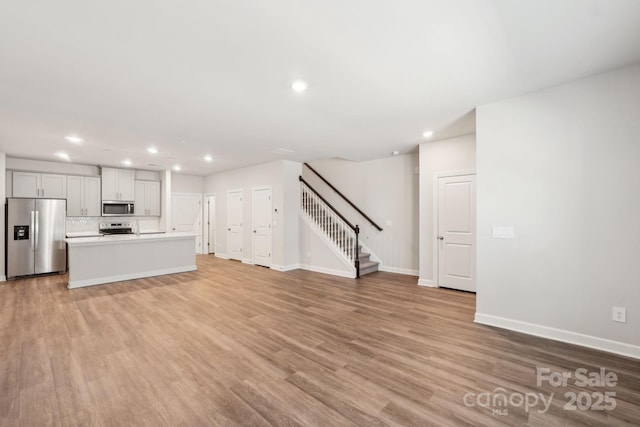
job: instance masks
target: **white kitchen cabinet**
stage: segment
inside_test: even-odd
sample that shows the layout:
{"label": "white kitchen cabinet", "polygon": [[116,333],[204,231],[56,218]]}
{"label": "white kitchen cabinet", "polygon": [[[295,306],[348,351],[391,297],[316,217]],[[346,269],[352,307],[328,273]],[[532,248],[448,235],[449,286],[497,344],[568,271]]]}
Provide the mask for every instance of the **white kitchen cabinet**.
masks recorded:
{"label": "white kitchen cabinet", "polygon": [[85,212],[86,216],[101,216],[101,179],[98,177],[85,177],[84,184],[84,202]]}
{"label": "white kitchen cabinet", "polygon": [[100,216],[101,213],[100,208],[101,201],[100,192],[100,178],[96,177],[67,176],[67,216]]}
{"label": "white kitchen cabinet", "polygon": [[53,198],[66,198],[67,183],[65,175],[47,174],[28,172],[21,172],[13,171],[13,197]]}
{"label": "white kitchen cabinet", "polygon": [[102,168],[102,200],[111,201],[134,201],[134,188],[135,174],[133,170],[109,168]]}
{"label": "white kitchen cabinet", "polygon": [[135,180],[135,205],[136,215],[141,216],[160,216],[160,182],[154,181],[149,181]]}

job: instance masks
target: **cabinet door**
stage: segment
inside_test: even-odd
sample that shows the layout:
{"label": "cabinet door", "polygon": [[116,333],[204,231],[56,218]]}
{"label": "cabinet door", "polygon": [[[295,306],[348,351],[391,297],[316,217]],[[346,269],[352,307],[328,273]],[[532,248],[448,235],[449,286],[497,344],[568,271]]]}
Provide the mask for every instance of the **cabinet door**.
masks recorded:
{"label": "cabinet door", "polygon": [[147,214],[145,203],[145,181],[135,181],[135,200],[134,198],[136,216],[146,216]]}
{"label": "cabinet door", "polygon": [[76,216],[83,216],[84,214],[83,210],[84,206],[83,200],[84,192],[84,178],[77,176],[67,176],[67,216],[71,217]]}
{"label": "cabinet door", "polygon": [[85,215],[90,216],[101,216],[101,181],[99,177],[84,177],[84,201]]}
{"label": "cabinet door", "polygon": [[119,200],[118,177],[118,170],[110,168],[102,168],[102,200],[112,201]]}
{"label": "cabinet door", "polygon": [[160,216],[160,182],[147,182],[145,186],[145,204],[147,215],[152,216]]}
{"label": "cabinet door", "polygon": [[67,177],[64,175],[42,174],[41,179],[41,185],[40,198],[58,198],[62,199],[66,198],[66,191]]}
{"label": "cabinet door", "polygon": [[128,201],[134,201],[135,199],[134,195],[135,191],[135,174],[133,170],[124,170],[120,169],[122,170],[118,170],[118,185],[120,196],[119,200]]}
{"label": "cabinet door", "polygon": [[26,172],[13,172],[13,197],[27,197],[34,198],[39,197],[41,184],[41,174]]}

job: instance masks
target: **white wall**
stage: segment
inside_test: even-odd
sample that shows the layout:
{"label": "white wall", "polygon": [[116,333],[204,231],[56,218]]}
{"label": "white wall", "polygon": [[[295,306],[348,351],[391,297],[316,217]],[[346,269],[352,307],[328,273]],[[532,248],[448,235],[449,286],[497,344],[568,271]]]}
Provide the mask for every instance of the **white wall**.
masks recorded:
{"label": "white wall", "polygon": [[419,213],[419,284],[431,286],[436,284],[434,263],[437,255],[434,250],[434,244],[436,237],[434,227],[434,173],[475,169],[476,157],[476,134],[472,134],[444,140],[422,143],[419,147],[420,178]]}
{"label": "white wall", "polygon": [[172,192],[177,193],[198,193],[202,194],[204,189],[204,177],[200,176],[188,175],[173,173],[172,176]]}
{"label": "white wall", "polygon": [[252,251],[252,214],[251,191],[253,187],[264,186],[272,186],[273,227],[272,238],[272,267],[282,269],[289,265],[298,264],[298,256],[289,248],[285,248],[285,242],[295,241],[296,253],[297,249],[298,224],[297,219],[291,222],[292,210],[297,209],[297,200],[299,200],[299,189],[298,185],[292,186],[289,182],[300,174],[301,164],[287,161],[273,162],[210,175],[205,178],[204,189],[205,194],[216,193],[216,240],[217,256],[228,256],[226,242],[227,219],[226,210],[226,196],[228,190],[243,189],[243,259],[247,262],[253,258]]}
{"label": "white wall", "polygon": [[[477,108],[478,248],[477,321],[570,341],[640,357],[640,281],[637,267],[640,251],[640,65],[631,67]],[[491,239],[491,226],[514,226],[516,239]],[[627,308],[627,323],[612,322],[612,305]]]}
{"label": "white wall", "polygon": [[315,175],[306,168],[303,169],[305,179],[355,225],[361,228],[360,239],[381,261],[381,269],[416,275],[418,270],[418,173],[417,175],[418,157],[416,153],[362,162],[355,162],[339,159],[332,159],[309,162],[311,166],[330,182],[384,230],[379,231],[338,196]]}
{"label": "white wall", "polygon": [[300,268],[321,273],[336,275],[344,277],[355,278],[356,271],[354,266],[343,257],[338,254],[338,251],[330,248],[327,238],[321,237],[321,233],[311,219],[305,220],[301,213],[298,217],[299,225],[299,241],[296,246],[299,250]]}
{"label": "white wall", "polygon": [[282,208],[278,213],[274,213],[274,220],[277,221],[278,225],[285,224],[283,245],[284,255],[284,260],[283,269],[288,270],[297,267],[300,262],[299,237],[300,230],[299,226],[300,192],[299,176],[302,174],[302,164],[297,162],[285,161],[283,164],[283,190],[284,198]]}

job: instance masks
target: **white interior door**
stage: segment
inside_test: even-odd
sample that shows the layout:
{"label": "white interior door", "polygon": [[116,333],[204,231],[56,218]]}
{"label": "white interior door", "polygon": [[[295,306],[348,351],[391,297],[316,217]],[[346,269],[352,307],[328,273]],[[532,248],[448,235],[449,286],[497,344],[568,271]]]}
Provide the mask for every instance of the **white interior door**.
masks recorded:
{"label": "white interior door", "polygon": [[227,250],[229,259],[242,260],[243,250],[243,227],[242,223],[243,219],[243,190],[231,190],[227,192]]}
{"label": "white interior door", "polygon": [[181,232],[191,231],[196,233],[195,253],[202,253],[202,201],[201,203],[202,196],[198,194],[190,194],[172,193],[172,214],[171,218],[172,224],[172,231]]}
{"label": "white interior door", "polygon": [[476,205],[475,200],[475,175],[452,176],[438,178],[438,286],[473,292],[477,291],[475,281],[476,277],[475,228]]}
{"label": "white interior door", "polygon": [[264,187],[262,188],[254,188],[252,191],[252,207],[253,263],[257,265],[271,267],[272,237],[272,212],[271,187]]}
{"label": "white interior door", "polygon": [[216,218],[215,211],[216,207],[215,200],[215,196],[208,196],[207,201],[207,225],[208,241],[207,245],[209,254],[215,253],[216,249]]}

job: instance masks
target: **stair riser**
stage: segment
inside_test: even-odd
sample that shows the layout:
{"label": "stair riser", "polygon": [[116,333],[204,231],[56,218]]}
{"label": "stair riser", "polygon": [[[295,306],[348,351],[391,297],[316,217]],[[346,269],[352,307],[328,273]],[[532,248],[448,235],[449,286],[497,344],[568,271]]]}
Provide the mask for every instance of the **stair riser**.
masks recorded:
{"label": "stair riser", "polygon": [[378,266],[374,266],[366,269],[361,269],[360,272],[360,276],[361,276],[373,273],[378,271]]}

